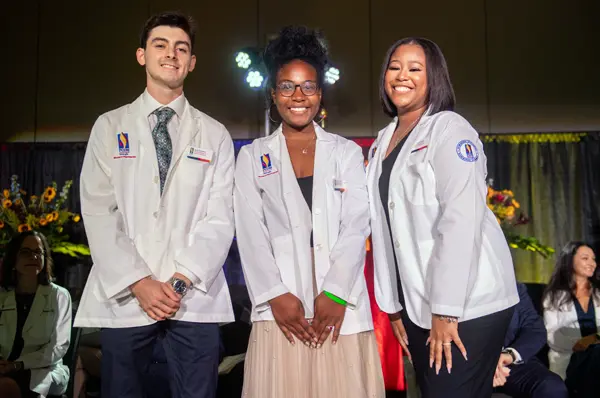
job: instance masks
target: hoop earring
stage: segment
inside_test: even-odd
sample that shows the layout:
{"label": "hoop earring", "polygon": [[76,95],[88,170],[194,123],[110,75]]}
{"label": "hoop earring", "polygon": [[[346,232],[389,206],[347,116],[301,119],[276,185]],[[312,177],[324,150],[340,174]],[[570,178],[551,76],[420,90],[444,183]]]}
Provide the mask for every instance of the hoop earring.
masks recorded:
{"label": "hoop earring", "polygon": [[268,113],[268,117],[270,121],[274,124],[278,124],[281,123],[281,120],[279,121],[273,119],[272,116],[272,111],[271,113],[274,103],[273,103],[269,106]]}
{"label": "hoop earring", "polygon": [[[324,120],[325,120],[327,116],[327,112],[324,106],[321,106],[317,114],[317,116],[316,118],[315,116],[314,122],[320,125],[321,125]],[[317,117],[319,117],[320,115],[320,118]]]}

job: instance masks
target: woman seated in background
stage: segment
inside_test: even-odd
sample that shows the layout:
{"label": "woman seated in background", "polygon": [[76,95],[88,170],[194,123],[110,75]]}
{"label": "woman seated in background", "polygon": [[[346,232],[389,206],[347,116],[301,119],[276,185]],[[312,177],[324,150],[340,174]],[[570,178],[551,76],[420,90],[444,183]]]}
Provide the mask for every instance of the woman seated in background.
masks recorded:
{"label": "woman seated in background", "polygon": [[69,347],[71,330],[71,299],[67,290],[52,283],[52,258],[46,238],[40,232],[28,231],[15,236],[8,244],[3,262],[0,299],[0,398],[24,397],[46,397],[50,395],[60,395],[65,392],[69,378],[69,369],[62,364],[62,359]]}
{"label": "woman seated in background", "polygon": [[600,276],[597,270],[594,251],[583,242],[569,242],[562,250],[551,279],[544,294],[544,319],[548,335],[550,369],[564,379],[572,397],[597,397],[600,390],[600,379],[597,375],[600,370],[600,339],[598,335],[600,320]]}

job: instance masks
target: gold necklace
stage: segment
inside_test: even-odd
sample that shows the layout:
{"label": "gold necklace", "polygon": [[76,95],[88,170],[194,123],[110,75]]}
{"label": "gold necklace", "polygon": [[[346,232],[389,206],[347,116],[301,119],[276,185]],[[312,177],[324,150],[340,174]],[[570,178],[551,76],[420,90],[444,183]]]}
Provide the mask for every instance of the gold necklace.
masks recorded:
{"label": "gold necklace", "polygon": [[316,135],[314,135],[312,139],[309,142],[306,147],[302,148],[301,153],[304,155],[308,154],[308,150],[310,147],[312,143],[316,141]]}
{"label": "gold necklace", "polygon": [[421,116],[419,116],[404,132],[403,134],[399,135],[394,144],[393,147],[394,148],[398,145],[401,140],[405,138],[405,137],[417,123],[420,120]]}

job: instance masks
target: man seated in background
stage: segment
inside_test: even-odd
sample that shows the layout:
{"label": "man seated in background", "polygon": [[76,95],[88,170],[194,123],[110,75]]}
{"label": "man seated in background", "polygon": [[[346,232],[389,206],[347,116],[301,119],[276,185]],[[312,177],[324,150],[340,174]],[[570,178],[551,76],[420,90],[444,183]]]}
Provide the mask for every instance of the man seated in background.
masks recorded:
{"label": "man seated in background", "polygon": [[524,284],[518,283],[518,289],[520,300],[516,307],[505,338],[504,349],[500,356],[493,382],[496,391],[513,397],[548,398],[568,398],[567,388],[561,378],[552,372],[540,362],[536,355],[547,343],[547,335],[543,320],[535,309]]}

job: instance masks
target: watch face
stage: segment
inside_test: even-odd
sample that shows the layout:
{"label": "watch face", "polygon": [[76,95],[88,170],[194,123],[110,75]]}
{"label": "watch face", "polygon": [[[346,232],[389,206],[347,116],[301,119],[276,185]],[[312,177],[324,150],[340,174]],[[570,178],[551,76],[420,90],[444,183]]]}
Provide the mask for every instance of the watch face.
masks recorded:
{"label": "watch face", "polygon": [[184,281],[182,280],[174,280],[172,284],[174,291],[179,294],[184,294],[187,289],[187,287]]}

